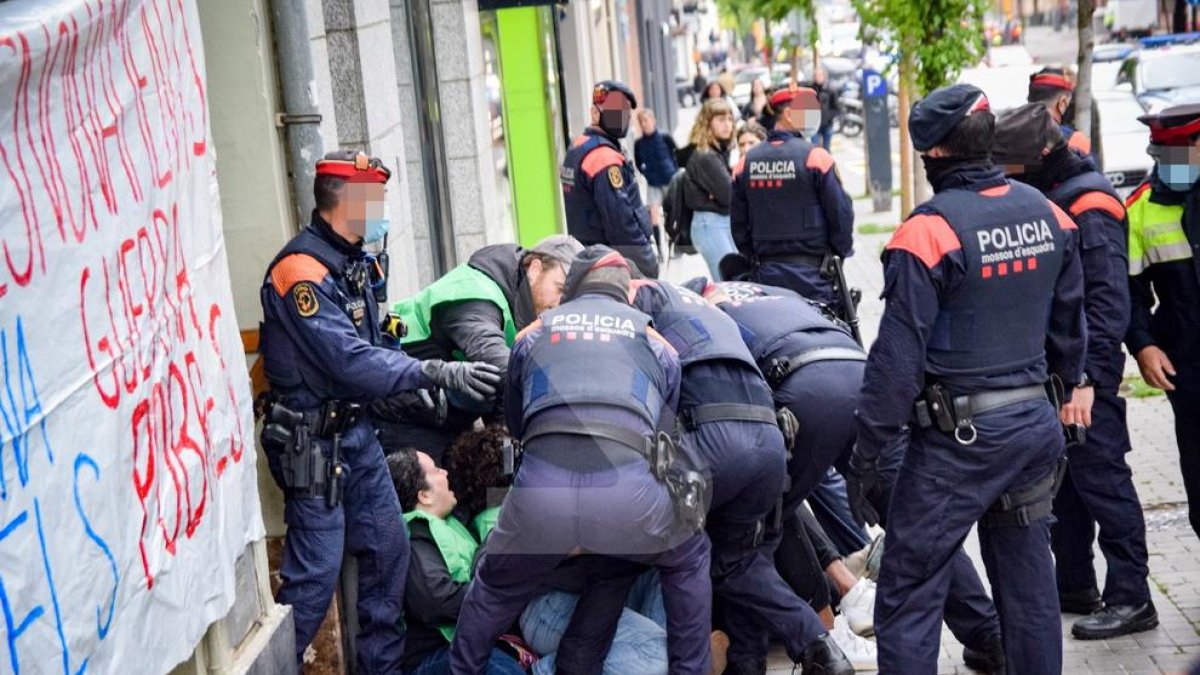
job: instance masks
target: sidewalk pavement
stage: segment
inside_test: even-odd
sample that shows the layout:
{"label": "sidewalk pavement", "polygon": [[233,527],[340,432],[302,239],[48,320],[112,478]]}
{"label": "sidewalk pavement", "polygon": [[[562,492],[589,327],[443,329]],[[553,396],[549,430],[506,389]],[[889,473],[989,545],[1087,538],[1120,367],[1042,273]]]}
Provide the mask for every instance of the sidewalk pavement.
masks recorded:
{"label": "sidewalk pavement", "polygon": [[[1128,458],[1146,515],[1152,597],[1160,616],[1160,628],[1145,633],[1105,641],[1083,642],[1070,638],[1070,625],[1078,616],[1063,615],[1064,673],[1105,675],[1185,672],[1189,662],[1200,657],[1200,544],[1187,522],[1186,499],[1181,481],[1171,408],[1164,396],[1128,400],[1128,414],[1133,450]],[[892,234],[885,232],[874,234],[855,234],[855,255],[846,262],[847,281],[864,292],[859,312],[863,336],[869,345],[877,334],[882,311],[882,267],[878,256]],[[970,674],[961,659],[962,648],[947,630],[943,630],[939,674]],[[875,214],[868,199],[855,201],[856,222],[888,227],[899,223],[899,201],[895,197],[891,213]],[[675,282],[707,274],[700,256],[685,256],[669,263],[663,276]],[[792,665],[781,647],[773,648],[769,665],[769,675],[792,674]],[[964,545],[987,583],[976,536],[973,531]],[[1104,579],[1104,559],[1098,548],[1095,552],[1098,578]],[[1127,372],[1137,373],[1132,365]]]}

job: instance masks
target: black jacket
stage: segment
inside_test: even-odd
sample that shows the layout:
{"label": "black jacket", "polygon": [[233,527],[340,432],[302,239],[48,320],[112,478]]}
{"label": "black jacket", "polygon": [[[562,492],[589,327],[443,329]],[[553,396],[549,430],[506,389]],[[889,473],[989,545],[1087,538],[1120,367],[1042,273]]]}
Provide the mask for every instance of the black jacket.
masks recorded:
{"label": "black jacket", "polygon": [[408,526],[410,539],[410,554],[404,601],[404,618],[407,630],[405,643],[404,672],[413,671],[420,663],[434,652],[449,645],[436,626],[456,623],[469,583],[458,583],[452,579],[442,554],[432,537],[427,521],[415,518]]}
{"label": "black jacket", "polygon": [[685,184],[685,200],[688,207],[694,211],[706,211],[728,216],[731,194],[731,178],[728,162],[729,151],[726,147],[723,151],[699,150],[693,145],[689,145],[679,153],[687,172],[687,180]]}

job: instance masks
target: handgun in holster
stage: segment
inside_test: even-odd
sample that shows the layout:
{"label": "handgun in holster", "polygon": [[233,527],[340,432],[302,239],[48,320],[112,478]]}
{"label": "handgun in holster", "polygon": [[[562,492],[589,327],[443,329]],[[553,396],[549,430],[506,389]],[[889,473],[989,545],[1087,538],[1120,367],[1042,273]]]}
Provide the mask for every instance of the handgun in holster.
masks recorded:
{"label": "handgun in holster", "polygon": [[667,431],[659,431],[655,437],[650,459],[654,475],[665,484],[672,498],[677,516],[690,530],[698,531],[704,528],[707,508],[705,497],[707,482],[702,474],[691,467],[685,465],[677,448],[675,439]]}
{"label": "handgun in holster", "polygon": [[953,433],[956,429],[957,425],[952,397],[940,384],[933,384],[926,388],[916,408],[917,423],[921,428],[935,427],[945,433]]}

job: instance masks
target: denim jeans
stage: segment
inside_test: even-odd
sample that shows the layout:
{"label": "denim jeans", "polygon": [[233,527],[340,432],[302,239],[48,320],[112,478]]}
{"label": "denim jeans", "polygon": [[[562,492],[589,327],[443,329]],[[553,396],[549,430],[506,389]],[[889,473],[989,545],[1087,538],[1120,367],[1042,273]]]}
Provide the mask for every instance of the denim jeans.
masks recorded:
{"label": "denim jeans", "polygon": [[[642,575],[630,593],[630,602],[652,615],[658,615],[659,623],[627,607],[622,613],[614,640],[604,663],[603,675],[659,675],[668,671],[668,664],[665,621],[661,589],[657,582],[657,572],[653,571]],[[521,616],[520,625],[524,638],[535,651],[542,655],[533,670],[535,675],[554,675],[556,651],[574,611],[578,598],[575,594],[555,591],[544,595],[531,602]]]}
{"label": "denim jeans", "polygon": [[[525,671],[517,661],[499,649],[493,648],[488,659],[484,675],[524,675]],[[414,670],[408,675],[449,675],[450,671],[449,662],[449,646],[435,652],[427,658]]]}
{"label": "denim jeans", "polygon": [[736,246],[732,237],[730,221],[730,216],[704,211],[695,211],[691,227],[691,235],[693,244],[704,259],[709,269],[711,278],[715,281],[721,280],[718,269],[720,261],[725,255],[737,252]]}

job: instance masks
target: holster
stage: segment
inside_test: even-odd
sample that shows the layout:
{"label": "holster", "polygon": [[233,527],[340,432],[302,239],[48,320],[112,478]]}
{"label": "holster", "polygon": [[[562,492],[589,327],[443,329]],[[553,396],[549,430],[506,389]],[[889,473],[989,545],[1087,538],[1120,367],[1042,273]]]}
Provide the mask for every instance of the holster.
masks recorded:
{"label": "holster", "polygon": [[1021,490],[1006,492],[988,510],[979,523],[980,528],[1011,527],[1027,527],[1032,523],[1053,513],[1053,501],[1062,483],[1067,467],[1067,458],[1060,458],[1054,470],[1044,478]]}
{"label": "holster", "polygon": [[[341,434],[358,422],[362,409],[358,404],[330,401],[314,412],[301,412],[290,410],[275,399],[266,399],[263,410],[266,421],[262,432],[264,447],[277,453],[279,465],[279,484],[287,496],[295,498],[324,497],[331,508],[340,504],[344,474],[341,453]],[[318,439],[331,441],[328,457]]]}

